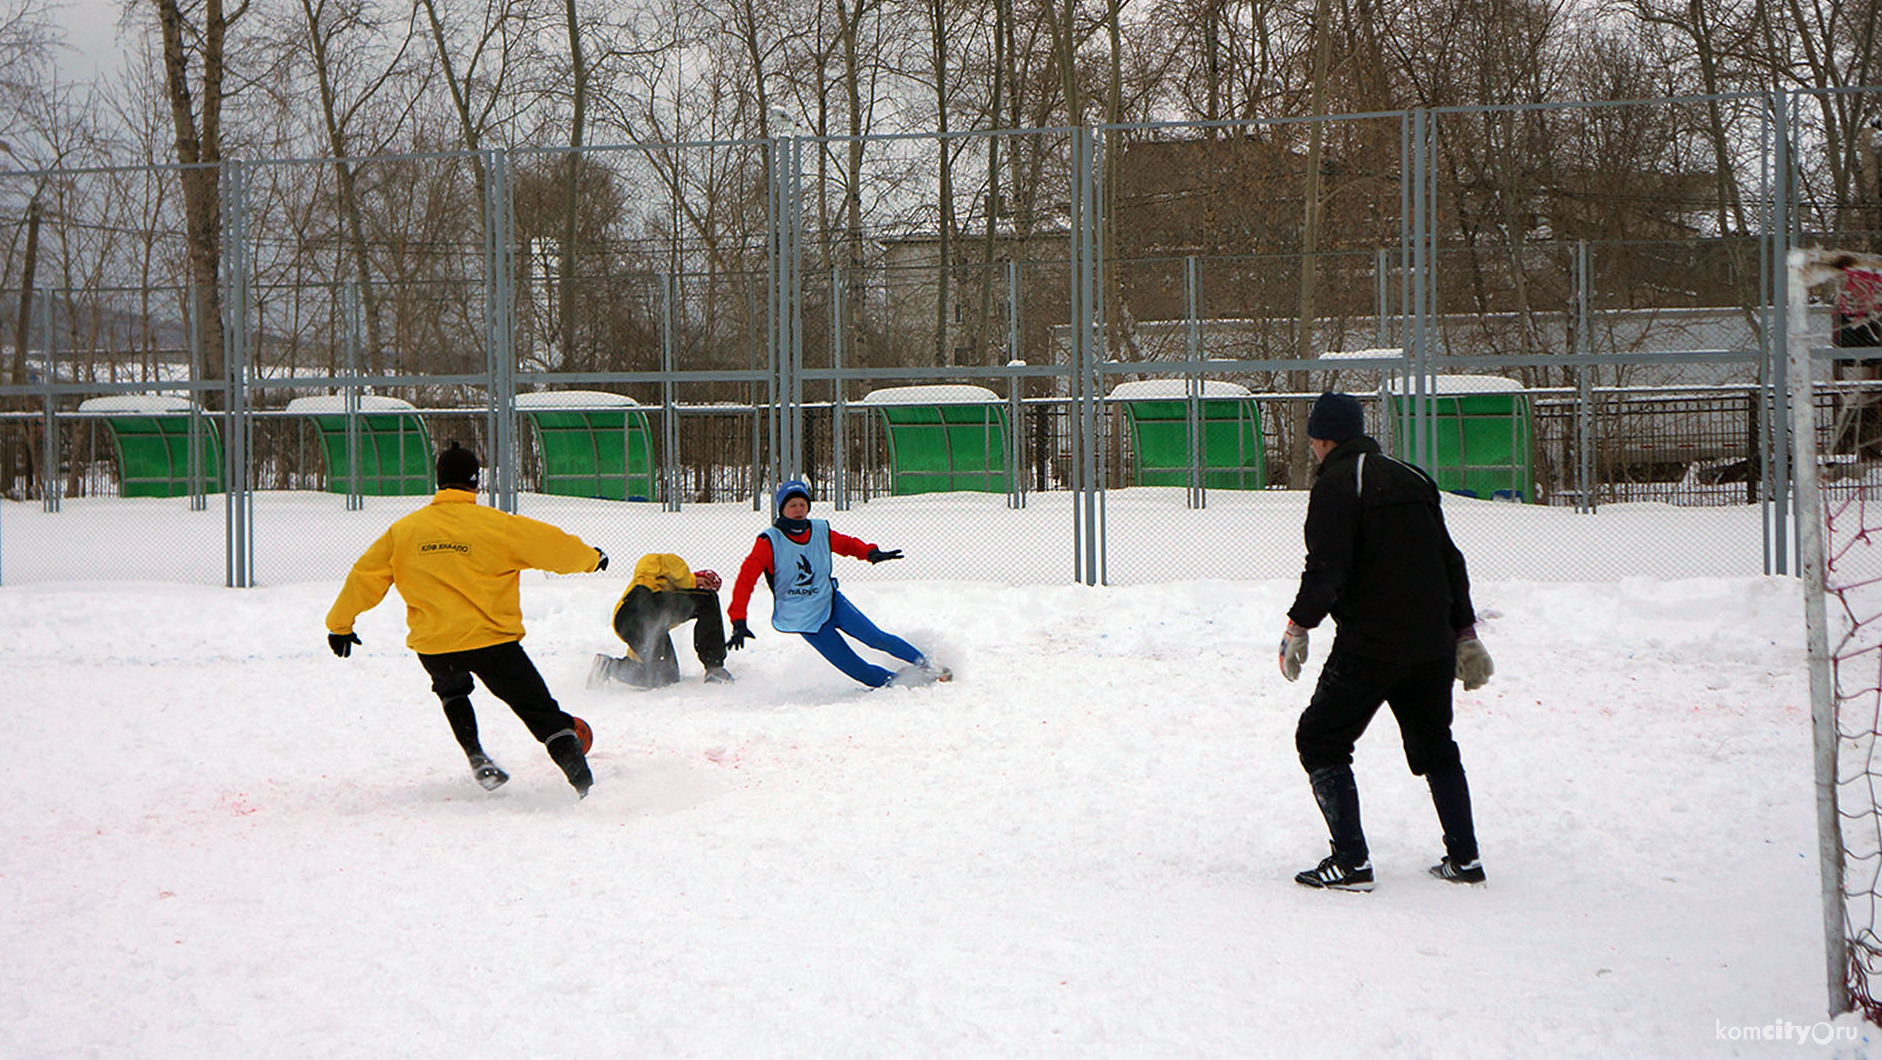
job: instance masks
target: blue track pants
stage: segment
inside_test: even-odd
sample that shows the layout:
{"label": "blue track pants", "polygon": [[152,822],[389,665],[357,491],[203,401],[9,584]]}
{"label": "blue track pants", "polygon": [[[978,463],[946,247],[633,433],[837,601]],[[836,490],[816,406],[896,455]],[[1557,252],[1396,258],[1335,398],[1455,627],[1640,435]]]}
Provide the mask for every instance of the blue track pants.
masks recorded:
{"label": "blue track pants", "polygon": [[830,618],[816,632],[799,634],[827,660],[847,675],[859,682],[872,687],[885,686],[894,675],[891,671],[863,660],[844,638],[843,633],[865,645],[911,664],[922,663],[924,655],[902,638],[879,629],[838,591],[834,597]]}

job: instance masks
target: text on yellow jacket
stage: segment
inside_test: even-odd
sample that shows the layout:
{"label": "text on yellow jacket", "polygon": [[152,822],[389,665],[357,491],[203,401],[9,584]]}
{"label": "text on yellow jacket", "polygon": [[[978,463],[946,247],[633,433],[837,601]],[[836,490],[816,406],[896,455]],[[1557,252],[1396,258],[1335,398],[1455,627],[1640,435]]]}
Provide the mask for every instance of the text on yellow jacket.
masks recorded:
{"label": "text on yellow jacket", "polygon": [[356,616],[377,605],[395,583],[407,607],[408,647],[424,655],[469,650],[523,639],[518,574],[526,568],[569,574],[596,570],[600,553],[579,539],[549,524],[477,504],[474,492],[450,488],[438,490],[428,505],[395,521],[355,563],[325,621],[330,633],[351,633]]}

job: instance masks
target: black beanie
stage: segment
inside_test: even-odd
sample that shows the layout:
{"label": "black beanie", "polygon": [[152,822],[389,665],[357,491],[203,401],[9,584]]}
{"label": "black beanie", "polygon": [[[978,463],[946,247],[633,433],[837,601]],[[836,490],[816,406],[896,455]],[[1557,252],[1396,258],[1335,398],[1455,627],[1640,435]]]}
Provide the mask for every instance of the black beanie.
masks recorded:
{"label": "black beanie", "polygon": [[1307,420],[1307,433],[1309,438],[1335,442],[1341,442],[1363,435],[1365,431],[1363,411],[1357,399],[1349,394],[1328,392],[1320,395],[1314,404]]}
{"label": "black beanie", "polygon": [[477,485],[481,464],[474,453],[461,447],[458,442],[454,441],[438,457],[436,464],[436,480],[439,488],[450,486],[467,486],[474,490]]}

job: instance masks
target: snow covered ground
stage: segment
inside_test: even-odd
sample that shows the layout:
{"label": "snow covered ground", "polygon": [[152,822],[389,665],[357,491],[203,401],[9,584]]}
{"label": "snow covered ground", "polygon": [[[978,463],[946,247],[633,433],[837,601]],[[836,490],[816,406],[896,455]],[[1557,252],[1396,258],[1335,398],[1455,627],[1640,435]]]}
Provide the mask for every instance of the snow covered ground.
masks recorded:
{"label": "snow covered ground", "polygon": [[[1211,502],[1218,531],[1196,534],[1197,514],[1161,508],[1126,521],[1162,550],[1121,587],[955,579],[925,557],[1004,540],[941,501],[817,515],[910,553],[906,565],[842,565],[845,589],[869,615],[955,667],[952,685],[864,692],[761,619],[728,687],[688,682],[655,693],[582,688],[591,653],[614,648],[606,619],[622,575],[525,578],[526,644],[566,707],[594,725],[596,789],[581,802],[505,707],[478,694],[486,745],[515,778],[495,794],[474,785],[411,653],[395,597],[364,617],[352,660],[327,653],[321,622],[346,561],[371,538],[323,497],[293,515],[301,557],[250,591],[151,581],[10,584],[0,590],[6,796],[0,806],[0,1057],[1354,1057],[1862,1056],[1879,1032],[1848,1018],[1826,1025],[1801,606],[1794,581],[1755,575],[1757,512],[1611,509],[1599,517],[1601,547],[1683,557],[1697,572],[1617,578],[1612,568],[1571,570],[1572,581],[1518,580],[1555,541],[1533,508],[1446,503],[1477,578],[1480,628],[1499,670],[1487,689],[1458,695],[1458,734],[1475,793],[1488,885],[1457,888],[1423,874],[1441,851],[1428,796],[1405,769],[1389,714],[1361,742],[1357,768],[1380,886],[1370,895],[1310,893],[1290,877],[1325,854],[1325,834],[1292,750],[1292,729],[1331,637],[1319,634],[1302,682],[1281,681],[1272,658],[1292,579],[1223,562],[1236,504]],[[579,502],[538,501],[524,511],[570,525],[626,562],[655,547],[730,574],[760,520],[740,506],[695,509],[667,538],[612,537]],[[16,504],[0,512],[12,556],[55,521],[115,579],[117,557],[157,547],[140,508],[102,503],[39,520]],[[1260,531],[1297,571],[1301,497],[1262,495]],[[219,533],[199,559],[220,572]]]}

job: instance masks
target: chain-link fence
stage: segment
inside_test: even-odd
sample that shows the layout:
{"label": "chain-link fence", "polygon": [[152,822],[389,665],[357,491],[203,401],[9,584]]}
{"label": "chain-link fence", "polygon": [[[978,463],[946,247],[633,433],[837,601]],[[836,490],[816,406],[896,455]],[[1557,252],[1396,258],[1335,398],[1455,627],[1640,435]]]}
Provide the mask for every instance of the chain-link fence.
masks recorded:
{"label": "chain-link fence", "polygon": [[[639,550],[670,550],[729,566],[769,517],[768,491],[784,477],[807,477],[838,528],[887,542],[943,520],[960,528],[958,546],[909,557],[895,577],[1140,582],[1199,576],[1287,577],[1299,570],[1306,408],[1322,388],[1359,393],[1387,451],[1427,466],[1459,499],[1452,519],[1466,539],[1489,503],[1518,504],[1536,539],[1532,564],[1487,576],[1550,578],[1786,571],[1787,461],[1780,256],[1805,241],[1869,248],[1882,238],[1876,148],[1848,130],[1882,112],[1882,91],[1389,113],[1324,119],[607,147],[0,174],[0,215],[13,221],[0,306],[0,582],[132,577],[251,584],[334,577],[394,516],[425,502],[434,450],[455,439],[487,456],[489,501]],[[1882,455],[1878,361],[1858,348],[1822,360],[1823,451],[1856,473]],[[1613,556],[1604,522],[1643,517],[1724,536],[1705,570],[1679,555]],[[1224,561],[1209,573],[1174,566],[1170,538],[1204,543]],[[296,529],[321,514],[318,541]]]}

